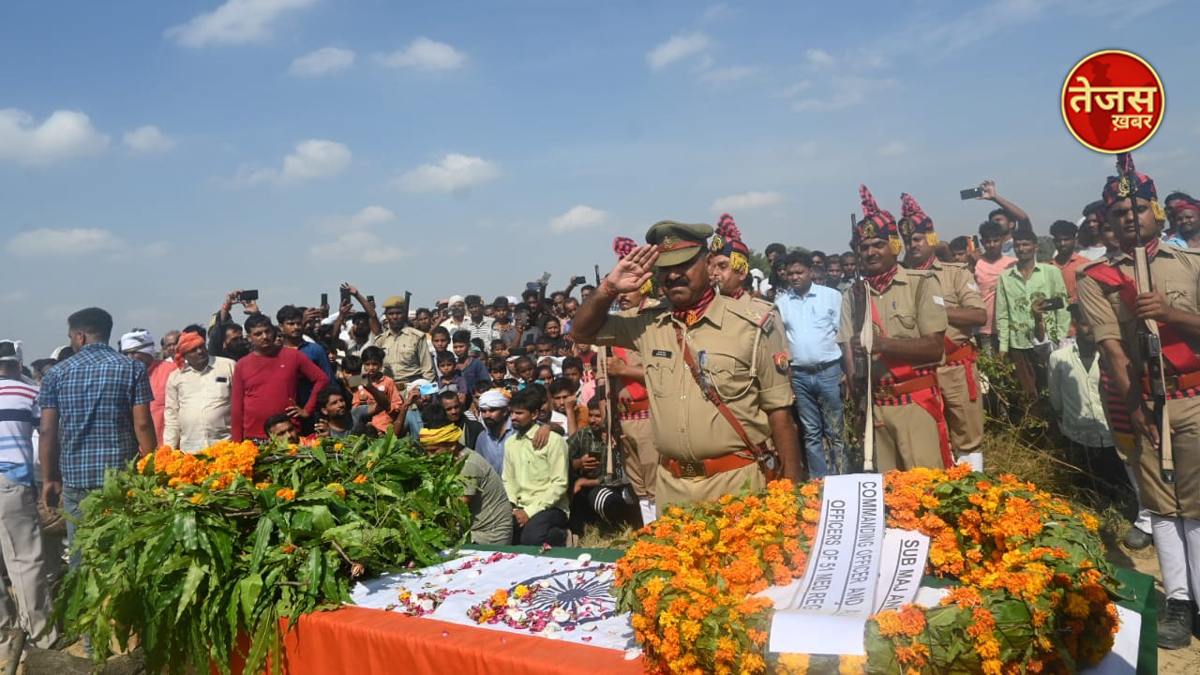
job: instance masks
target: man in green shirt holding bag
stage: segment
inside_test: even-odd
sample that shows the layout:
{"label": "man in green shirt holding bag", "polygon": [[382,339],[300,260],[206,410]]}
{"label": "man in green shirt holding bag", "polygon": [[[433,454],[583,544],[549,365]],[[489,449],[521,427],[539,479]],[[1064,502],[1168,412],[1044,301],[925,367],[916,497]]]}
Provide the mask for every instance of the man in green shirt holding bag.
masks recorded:
{"label": "man in green shirt holding bag", "polygon": [[1066,306],[1068,294],[1061,271],[1052,264],[1036,262],[1038,241],[1032,230],[1019,230],[1013,234],[1014,250],[1018,261],[1000,274],[997,287],[995,320],[1001,360],[1011,356],[1021,388],[1028,394],[1036,398],[1039,383],[1045,383],[1045,355],[1067,337],[1070,329],[1070,316]]}

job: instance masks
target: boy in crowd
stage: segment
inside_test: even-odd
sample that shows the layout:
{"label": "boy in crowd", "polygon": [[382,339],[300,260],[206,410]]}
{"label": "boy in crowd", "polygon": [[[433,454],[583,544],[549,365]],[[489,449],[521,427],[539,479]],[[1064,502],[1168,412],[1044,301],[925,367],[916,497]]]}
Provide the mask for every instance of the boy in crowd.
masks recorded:
{"label": "boy in crowd", "polygon": [[[624,504],[620,487],[609,487],[618,481],[604,481],[607,436],[599,398],[587,403],[588,424],[572,434],[568,440],[571,494],[570,512],[568,520],[571,533],[581,537],[587,524],[613,525],[619,521]],[[620,476],[620,461],[613,462],[613,474]]]}
{"label": "boy in crowd", "polygon": [[561,377],[552,380],[548,386],[552,410],[561,415],[568,436],[574,434],[579,430],[588,428],[588,415],[585,407],[579,405],[576,396],[576,390],[571,381]]}
{"label": "boy in crowd", "polygon": [[514,539],[518,544],[562,546],[566,543],[568,498],[567,484],[569,467],[567,444],[561,436],[551,433],[542,449],[535,448],[534,436],[538,430],[537,418],[547,403],[542,387],[528,387],[513,395],[509,403],[510,416],[514,433],[504,442],[503,483],[517,523]]}
{"label": "boy in crowd", "polygon": [[482,355],[477,347],[472,354],[471,334],[467,331],[459,330],[452,337],[452,351],[457,361],[457,368],[467,385],[466,391],[471,391],[478,381],[490,379],[487,368],[481,360]]}
{"label": "boy in crowd", "polygon": [[460,400],[465,403],[469,389],[465,379],[459,372],[457,368],[457,361],[452,353],[443,352],[438,354],[436,362],[439,374],[436,384],[441,391],[452,390],[460,396]]}
{"label": "boy in crowd", "polygon": [[365,406],[370,416],[369,425],[379,434],[385,434],[399,412],[402,404],[401,397],[393,379],[383,373],[384,350],[374,345],[363,350],[361,358],[361,369],[365,382],[354,394],[353,407]]}
{"label": "boy in crowd", "polygon": [[442,353],[448,353],[449,346],[451,342],[450,333],[444,326],[436,326],[430,333],[430,344],[435,358]]}

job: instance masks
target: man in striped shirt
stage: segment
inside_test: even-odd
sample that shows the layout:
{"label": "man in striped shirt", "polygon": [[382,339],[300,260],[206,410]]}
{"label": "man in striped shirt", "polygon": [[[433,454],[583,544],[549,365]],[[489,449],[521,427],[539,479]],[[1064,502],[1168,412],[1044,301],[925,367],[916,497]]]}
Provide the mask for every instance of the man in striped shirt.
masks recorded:
{"label": "man in striped shirt", "polygon": [[32,432],[40,417],[37,401],[38,388],[21,375],[21,350],[19,341],[0,340],[0,523],[5,541],[0,551],[11,582],[19,613],[15,609],[4,584],[0,584],[0,662],[21,657],[15,651],[14,636],[18,629],[23,630],[39,648],[49,648],[58,638],[57,631],[50,619],[52,612],[51,594],[47,577],[43,574],[45,559],[41,522],[36,503],[37,498],[33,484],[33,449]]}

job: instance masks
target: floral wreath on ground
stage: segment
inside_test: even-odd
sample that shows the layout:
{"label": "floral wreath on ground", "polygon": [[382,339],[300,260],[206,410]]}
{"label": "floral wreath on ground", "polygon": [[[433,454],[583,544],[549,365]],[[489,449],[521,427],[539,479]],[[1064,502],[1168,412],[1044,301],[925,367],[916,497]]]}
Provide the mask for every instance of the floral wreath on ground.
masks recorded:
{"label": "floral wreath on ground", "polygon": [[630,611],[635,635],[642,648],[648,673],[808,673],[837,669],[844,673],[1006,673],[1073,672],[1096,663],[1111,650],[1119,620],[1112,600],[1119,585],[1103,555],[1095,518],[1008,474],[994,479],[963,464],[949,470],[920,469],[888,472],[884,478],[888,527],[920,531],[931,538],[927,572],[958,582],[938,606],[907,605],[871,616],[865,632],[866,656],[825,657],[767,652],[773,602],[754,595],[772,585],[785,585],[803,575],[821,510],[822,481],[815,480],[796,487],[788,480],[774,481],[765,489],[701,504],[666,509],[663,517],[644,529],[618,565],[614,590],[620,611]]}

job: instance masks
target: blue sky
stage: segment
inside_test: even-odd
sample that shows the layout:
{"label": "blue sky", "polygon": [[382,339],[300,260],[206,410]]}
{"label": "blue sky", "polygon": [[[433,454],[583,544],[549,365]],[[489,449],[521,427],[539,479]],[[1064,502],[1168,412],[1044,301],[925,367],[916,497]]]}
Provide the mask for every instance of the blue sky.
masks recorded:
{"label": "blue sky", "polygon": [[268,312],[285,303],[309,304],[347,279],[379,299],[411,289],[419,306],[456,293],[513,294],[546,269],[555,288],[571,275],[611,267],[613,235],[641,236],[658,219],[714,222],[722,210],[731,211],[753,249],[774,241],[829,250],[846,248],[847,213],[858,210],[857,186],[864,181],[886,208],[898,213],[900,191],[913,193],[946,237],[972,232],[989,210],[984,203],[958,201],[958,191],[986,179],[1030,213],[1039,232],[1097,197],[1112,160],[1078,145],[1064,129],[1057,102],[1066,73],[1084,55],[1101,48],[1126,48],[1150,60],[1167,86],[1167,109],[1161,130],[1137,155],[1139,169],[1155,177],[1160,190],[1198,189],[1194,154],[1200,135],[1194,26],[1200,25],[1200,5],[1183,1],[1010,0],[976,3],[930,0],[865,3],[763,2],[756,3],[505,1],[405,4],[384,0],[190,0],[87,3],[46,0],[0,5],[0,312],[6,317],[3,337],[25,339],[29,361],[65,341],[65,316],[95,304],[114,313],[117,334],[137,324],[156,333],[207,317],[231,288],[259,288]]}

